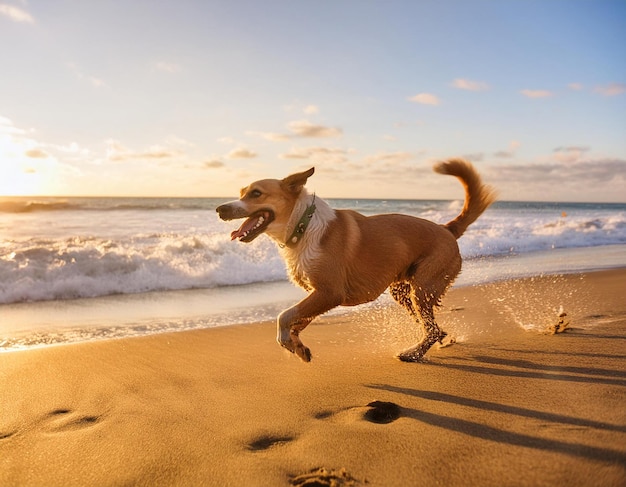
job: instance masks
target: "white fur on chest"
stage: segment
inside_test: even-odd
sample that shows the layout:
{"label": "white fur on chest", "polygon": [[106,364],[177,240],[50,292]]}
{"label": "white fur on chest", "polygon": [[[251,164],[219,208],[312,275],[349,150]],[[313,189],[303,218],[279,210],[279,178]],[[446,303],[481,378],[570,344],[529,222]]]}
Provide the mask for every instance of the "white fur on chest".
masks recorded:
{"label": "white fur on chest", "polygon": [[[324,201],[318,198],[315,200],[316,210],[305,232],[298,243],[294,247],[285,246],[281,246],[281,252],[286,264],[290,279],[307,290],[313,289],[313,286],[310,280],[310,275],[316,264],[322,252],[321,245],[321,241],[325,231],[329,223],[336,218],[334,210]],[[302,198],[302,204],[295,206],[293,219],[298,220],[308,205],[311,204],[312,198],[306,194],[306,198]]]}

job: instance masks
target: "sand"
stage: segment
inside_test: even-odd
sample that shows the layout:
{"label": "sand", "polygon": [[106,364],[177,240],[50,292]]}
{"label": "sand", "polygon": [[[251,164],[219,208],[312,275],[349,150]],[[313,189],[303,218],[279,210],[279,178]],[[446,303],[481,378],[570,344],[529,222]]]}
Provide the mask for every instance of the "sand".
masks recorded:
{"label": "sand", "polygon": [[[626,486],[626,269],[579,275],[543,277],[450,290],[439,316],[440,323],[458,341],[452,346],[431,349],[424,363],[406,364],[392,356],[415,341],[418,334],[399,308],[357,309],[345,315],[319,319],[301,335],[313,352],[313,361],[306,365],[276,345],[273,322],[60,346],[0,354],[0,486],[124,486],[129,485],[250,486],[326,485],[347,486],[504,486]],[[562,305],[569,326],[564,333],[550,334],[547,329],[556,323]]]}

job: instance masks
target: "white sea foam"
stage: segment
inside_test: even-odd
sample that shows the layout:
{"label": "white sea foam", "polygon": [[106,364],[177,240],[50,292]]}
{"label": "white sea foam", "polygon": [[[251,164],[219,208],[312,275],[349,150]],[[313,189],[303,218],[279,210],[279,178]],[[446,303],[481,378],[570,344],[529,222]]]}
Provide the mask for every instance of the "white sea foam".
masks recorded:
{"label": "white sea foam", "polygon": [[64,240],[46,240],[34,239],[19,243],[11,242],[2,246],[0,262],[0,303],[92,297],[113,294],[127,294],[153,291],[216,287],[286,279],[284,265],[272,243],[263,238],[248,246],[238,246],[223,235],[170,235],[139,235],[127,240],[117,240],[94,238],[75,238]]}

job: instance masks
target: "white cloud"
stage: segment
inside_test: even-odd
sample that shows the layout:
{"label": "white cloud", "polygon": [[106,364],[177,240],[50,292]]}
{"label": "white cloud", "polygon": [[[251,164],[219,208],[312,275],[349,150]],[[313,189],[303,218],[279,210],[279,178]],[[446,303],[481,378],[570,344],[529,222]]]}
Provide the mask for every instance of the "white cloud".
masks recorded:
{"label": "white cloud", "polygon": [[535,90],[525,89],[520,91],[521,94],[529,98],[542,98],[554,96],[552,92],[547,90]]}
{"label": "white cloud", "polygon": [[0,116],[0,135],[4,134],[13,136],[26,134],[26,130],[15,127],[12,121],[5,117]]}
{"label": "white cloud", "polygon": [[14,6],[9,5],[5,4],[0,4],[0,15],[6,16],[13,21],[17,22],[26,23],[34,23],[35,21],[31,14],[26,11]]}
{"label": "white cloud", "polygon": [[281,159],[311,159],[315,162],[327,162],[336,164],[347,161],[347,155],[350,151],[344,149],[320,147],[309,147],[305,148],[293,148],[287,153],[279,155]]}
{"label": "white cloud", "polygon": [[397,152],[385,152],[366,157],[364,160],[365,163],[369,165],[380,166],[378,165],[393,166],[403,164],[413,159],[413,154],[409,152],[404,152],[401,151]]}
{"label": "white cloud", "polygon": [[122,162],[132,160],[165,159],[174,157],[181,154],[180,152],[172,149],[165,148],[159,145],[155,145],[141,151],[135,151],[124,146],[118,141],[111,139],[107,140],[106,159],[113,162]]}
{"label": "white cloud", "polygon": [[210,160],[203,163],[203,167],[207,169],[215,169],[220,168],[225,166],[225,164],[221,161],[214,159]]}
{"label": "white cloud", "polygon": [[478,81],[474,81],[466,79],[462,79],[458,78],[453,81],[452,84],[453,87],[460,89],[472,91],[485,91],[489,89],[489,85],[487,83]]}
{"label": "white cloud", "polygon": [[582,84],[581,83],[573,82],[575,83],[570,83],[567,85],[569,89],[576,91],[579,91],[583,89],[584,88]]}
{"label": "white cloud", "polygon": [[315,105],[308,105],[303,110],[305,114],[315,114],[319,113],[319,108]]}
{"label": "white cloud", "polygon": [[289,140],[291,136],[288,134],[280,133],[264,132],[250,131],[246,131],[246,135],[257,136],[270,141],[277,142]]}
{"label": "white cloud", "polygon": [[282,142],[298,138],[326,138],[339,137],[343,135],[343,131],[337,127],[331,127],[312,123],[306,120],[293,121],[288,123],[287,128],[292,133],[259,132],[257,131],[247,131],[246,134],[254,136],[258,136],[270,141],[277,142]]}
{"label": "white cloud", "polygon": [[[575,161],[550,161],[527,164],[511,165],[500,165],[489,168],[489,180],[494,182],[505,182],[528,183],[530,189],[537,184],[560,189],[564,186],[573,188],[576,192],[572,194],[572,199],[580,198],[580,188],[584,187],[587,191],[594,185],[611,181],[626,181],[626,160],[614,159],[593,159],[588,158]],[[601,185],[597,189],[602,190]]]}
{"label": "white cloud", "polygon": [[440,104],[440,100],[436,95],[428,93],[420,93],[409,98],[410,101],[422,104],[431,105],[435,106]]}
{"label": "white cloud", "polygon": [[242,159],[253,158],[257,157],[257,153],[246,148],[237,148],[230,151],[225,157],[229,159]]}
{"label": "white cloud", "polygon": [[509,144],[509,150],[503,150],[497,151],[492,155],[497,158],[511,158],[515,157],[517,149],[521,146],[520,142],[516,140],[511,140]]}
{"label": "white cloud", "polygon": [[261,135],[263,136],[262,137],[267,140],[277,142],[289,140],[290,136],[288,134],[274,133],[265,133]]}
{"label": "white cloud", "polygon": [[586,153],[590,151],[590,147],[580,146],[570,146],[568,147],[558,147],[554,149],[553,154],[553,159],[559,162],[566,163],[570,163],[580,161]]}
{"label": "white cloud", "polygon": [[602,95],[607,96],[614,96],[619,95],[626,92],[626,84],[622,83],[611,83],[604,86],[599,86],[594,89],[594,91]]}
{"label": "white cloud", "polygon": [[294,121],[289,123],[288,126],[289,130],[296,136],[301,137],[315,137],[320,138],[337,137],[342,135],[342,130],[335,127],[329,127],[321,125],[316,125],[306,120],[302,120],[300,121]]}

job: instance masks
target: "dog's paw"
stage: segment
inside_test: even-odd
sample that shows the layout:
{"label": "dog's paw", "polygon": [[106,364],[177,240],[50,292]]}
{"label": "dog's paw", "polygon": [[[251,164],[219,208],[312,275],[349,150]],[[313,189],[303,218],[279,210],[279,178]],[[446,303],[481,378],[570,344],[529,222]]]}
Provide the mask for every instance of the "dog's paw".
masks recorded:
{"label": "dog's paw", "polygon": [[297,346],[295,350],[296,355],[303,361],[307,363],[311,361],[312,356],[309,348],[301,344],[301,345]]}
{"label": "dog's paw", "polygon": [[399,360],[405,362],[416,363],[422,361],[423,357],[423,354],[416,353],[414,352],[403,352],[395,356],[399,359]]}
{"label": "dog's paw", "polygon": [[396,357],[400,360],[406,362],[420,362],[424,360],[424,356],[435,342],[431,340],[427,342],[423,342],[400,353]]}

